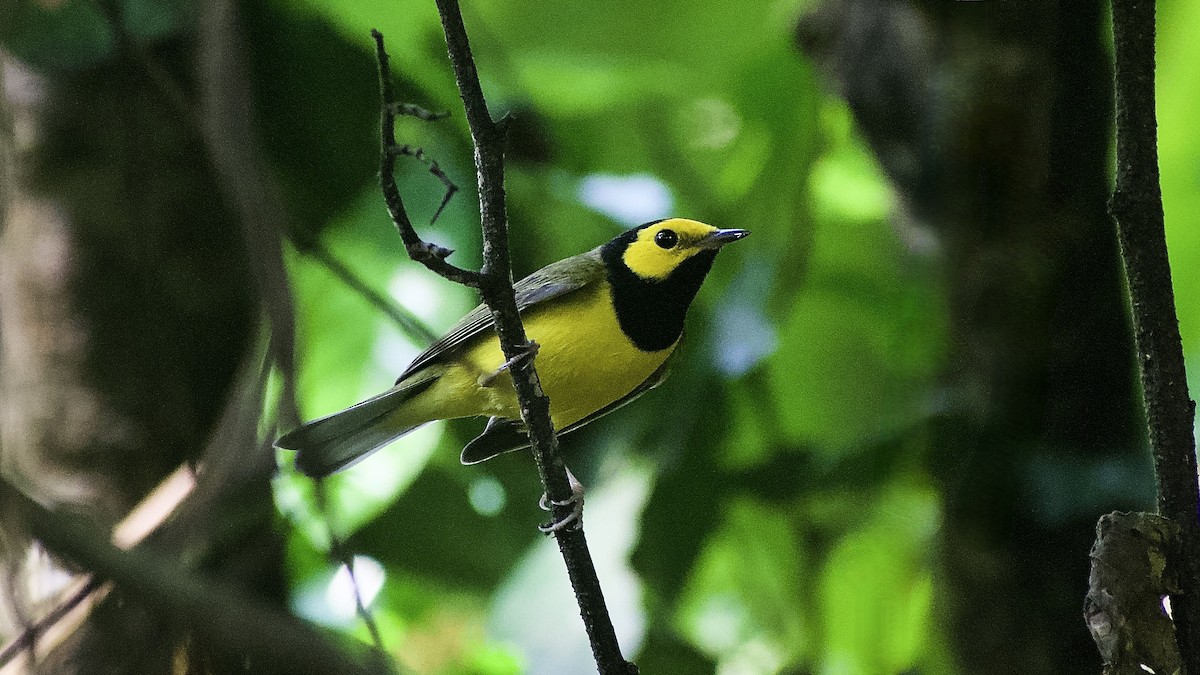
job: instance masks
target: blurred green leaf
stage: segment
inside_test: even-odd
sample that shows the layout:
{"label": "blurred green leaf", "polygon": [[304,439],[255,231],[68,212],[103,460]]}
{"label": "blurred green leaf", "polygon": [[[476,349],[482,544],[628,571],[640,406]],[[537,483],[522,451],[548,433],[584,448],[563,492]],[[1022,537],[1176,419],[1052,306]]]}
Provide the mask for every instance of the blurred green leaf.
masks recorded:
{"label": "blurred green leaf", "polygon": [[94,66],[112,56],[117,44],[114,22],[132,39],[144,41],[153,41],[179,34],[191,24],[195,7],[191,0],[120,0],[116,2],[110,18],[101,4],[87,0],[38,1],[34,0],[12,0],[0,4],[0,43],[23,63],[36,69],[51,71],[70,71]]}
{"label": "blurred green leaf", "polygon": [[333,218],[352,205],[372,183],[378,164],[378,89],[372,43],[368,33],[352,37],[339,34],[328,23],[282,2],[249,3],[245,17],[255,39],[250,42],[258,118],[265,149],[277,168],[294,225],[303,234],[318,232]]}
{"label": "blurred green leaf", "polygon": [[676,621],[682,631],[698,649],[722,662],[742,662],[769,663],[774,667],[762,668],[756,672],[778,672],[784,665],[800,663],[811,648],[807,638],[811,631],[805,624],[806,595],[802,580],[811,574],[805,559],[805,549],[785,515],[765,505],[739,499],[731,504],[720,527],[711,538],[692,573],[680,605]]}
{"label": "blurred green leaf", "polygon": [[812,443],[830,453],[887,434],[928,414],[932,404],[921,399],[941,362],[944,315],[932,272],[911,256],[880,217],[891,202],[882,178],[857,139],[845,132],[816,164],[811,179],[820,214],[808,263],[808,282],[780,328],[780,346],[771,358],[771,383],[784,436],[793,442]]}
{"label": "blurred green leaf", "polygon": [[[940,516],[939,495],[922,480],[930,417],[942,406],[939,374],[946,367],[948,306],[937,272],[936,243],[896,208],[896,197],[856,132],[848,108],[828,94],[792,45],[796,2],[555,4],[465,3],[463,10],[493,115],[514,109],[525,124],[506,178],[516,276],[606,241],[622,227],[580,195],[589,176],[639,177],[662,186],[676,214],[754,231],[754,236],[721,255],[691,314],[680,363],[670,381],[637,404],[564,440],[568,460],[586,482],[603,481],[614,458],[628,452],[657,461],[658,471],[631,558],[646,594],[648,639],[638,659],[665,672],[773,672],[790,668],[843,672],[892,672],[939,663],[937,672],[953,672],[942,635],[931,622],[930,544]],[[257,70],[267,143],[297,219],[376,288],[392,291],[436,327],[445,327],[475,302],[472,294],[446,286],[405,262],[374,186],[377,124],[370,28],[385,32],[403,98],[453,115],[437,125],[401,119],[397,137],[425,148],[463,190],[436,225],[427,222],[443,191],[421,163],[401,162],[397,176],[417,227],[431,239],[457,248],[456,263],[477,265],[479,242],[471,151],[432,1],[274,0],[253,18]],[[453,654],[414,665],[421,672],[515,672],[538,666],[478,635],[481,610],[532,541],[537,481],[525,455],[463,471],[455,454],[480,422],[451,422],[433,455],[401,443],[389,452],[413,461],[370,460],[401,474],[396,493],[372,493],[353,514],[354,547],[383,561],[390,578],[378,602],[400,632],[420,636],[408,648]],[[336,410],[386,385],[413,351],[367,305],[309,260],[296,259],[292,268],[299,300],[302,404],[309,415]],[[1188,57],[1194,6],[1166,0],[1160,10],[1160,102],[1163,179],[1182,330],[1189,347],[1198,343],[1200,276],[1188,262],[1200,253],[1186,216],[1200,209],[1199,149],[1184,112],[1200,87]],[[505,497],[498,516],[484,516],[471,506],[480,471]],[[775,340],[740,371],[726,359],[762,333]],[[327,571],[312,548],[296,554],[297,577]],[[699,617],[728,619],[709,640]],[[356,498],[352,480],[336,491],[344,506]],[[442,602],[461,602],[457,611],[437,613]]]}
{"label": "blurred green leaf", "polygon": [[919,655],[929,624],[932,601],[932,539],[939,525],[940,513],[936,492],[919,484],[897,483],[885,489],[873,503],[870,519],[857,530],[842,538],[826,560],[821,574],[820,597],[825,644],[822,671],[836,673],[879,672],[901,672],[913,666]]}
{"label": "blurred green leaf", "polygon": [[[1200,21],[1200,7],[1196,3],[1177,0],[1161,3],[1158,11],[1157,62],[1157,82],[1158,145],[1167,239],[1170,254],[1175,297],[1185,352],[1191,362],[1200,361],[1200,265],[1189,263],[1200,258],[1200,233],[1194,225],[1195,214],[1200,213],[1200,139],[1194,130],[1194,101],[1200,99],[1200,75],[1195,66],[1194,28]],[[1192,392],[1200,388],[1200,378],[1192,377]]]}
{"label": "blurred green leaf", "polygon": [[134,37],[145,40],[156,39],[180,32],[189,22],[197,6],[192,0],[120,0],[120,16],[126,30]]}
{"label": "blurred green leaf", "polygon": [[891,188],[884,179],[874,157],[853,136],[850,114],[843,104],[834,103],[822,107],[822,122],[827,131],[827,139],[833,143],[833,149],[818,160],[810,177],[810,189],[814,202],[815,216],[823,222],[828,221],[851,223],[881,223],[889,214],[895,201]]}
{"label": "blurred green leaf", "polygon": [[[431,107],[449,109],[458,99],[435,4],[421,0],[398,0],[394,2],[363,2],[356,0],[275,0],[281,5],[324,21],[333,26],[352,44],[363,43],[364,54],[373,54],[370,30],[377,29],[384,34],[395,74],[406,81],[415,82],[421,88],[432,93],[440,103]],[[374,75],[373,67],[369,72]]]}
{"label": "blurred green leaf", "polygon": [[[716,470],[715,441],[725,436],[727,429],[723,415],[723,396],[712,384],[712,376],[681,369],[660,390],[669,386],[673,395],[660,397],[657,409],[644,410],[654,420],[676,420],[672,425],[649,425],[647,436],[636,444],[656,450],[664,467],[642,515],[641,536],[631,557],[631,564],[647,585],[647,591],[654,596],[656,605],[667,612],[673,607],[686,581],[685,571],[691,569],[700,553],[708,535],[718,522],[729,487],[720,472]],[[687,404],[687,391],[714,391],[703,400],[707,409],[699,410]],[[688,523],[689,527],[679,527],[682,522]]]}
{"label": "blurred green leaf", "polygon": [[699,673],[716,672],[716,662],[701,652],[692,645],[664,627],[651,626],[647,642],[643,647],[643,652],[632,658],[643,673]]}
{"label": "blurred green leaf", "polygon": [[[483,517],[471,508],[467,469],[461,468],[451,473],[438,469],[427,471],[400,498],[394,505],[373,522],[360,530],[347,543],[351,548],[382,561],[391,569],[397,569],[455,588],[490,589],[500,581],[522,553],[526,546],[541,535],[516,513],[522,509],[506,508],[499,516]],[[526,532],[523,537],[513,537],[514,530]],[[510,520],[515,527],[504,526]]]}
{"label": "blurred green leaf", "polygon": [[84,0],[70,0],[60,3],[40,3],[29,0],[17,0],[0,4],[0,43],[17,58],[33,68],[52,70],[73,70],[95,65],[112,54],[116,41],[108,21],[95,3]]}

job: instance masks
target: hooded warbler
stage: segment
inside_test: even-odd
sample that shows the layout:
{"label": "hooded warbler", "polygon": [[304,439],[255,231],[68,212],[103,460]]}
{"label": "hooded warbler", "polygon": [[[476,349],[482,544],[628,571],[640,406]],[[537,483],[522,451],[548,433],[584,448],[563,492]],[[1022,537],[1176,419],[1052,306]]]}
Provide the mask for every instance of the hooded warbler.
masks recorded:
{"label": "hooded warbler", "polygon": [[[570,432],[628,403],[666,379],[668,362],[682,336],[685,315],[721,247],[748,235],[746,230],[716,228],[693,220],[669,219],[643,224],[590,251],[548,265],[515,284],[516,299],[528,337],[539,345],[536,363],[542,386],[550,399],[552,421],[559,434]],[[529,445],[513,387],[488,309],[480,304],[414,360],[391,389],[340,412],[308,423],[279,438],[275,446],[297,451],[296,467],[308,476],[321,477],[337,471],[433,419],[490,416],[485,431],[464,448],[460,461],[469,465]]]}

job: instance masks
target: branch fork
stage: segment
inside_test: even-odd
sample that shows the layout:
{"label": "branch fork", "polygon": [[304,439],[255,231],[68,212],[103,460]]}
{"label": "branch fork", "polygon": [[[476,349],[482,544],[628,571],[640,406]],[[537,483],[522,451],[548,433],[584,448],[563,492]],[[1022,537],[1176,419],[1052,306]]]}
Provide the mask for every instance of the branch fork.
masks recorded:
{"label": "branch fork", "polygon": [[453,250],[433,243],[420,241],[406,247],[406,251],[411,259],[422,264],[444,260],[453,253]]}
{"label": "branch fork", "polygon": [[[494,121],[487,108],[457,0],[436,0],[454,73],[475,148],[484,262],[479,272],[456,267],[445,260],[450,250],[423,241],[412,226],[393,176],[397,147],[393,122],[398,113],[425,119],[437,118],[420,108],[395,102],[388,58],[381,33],[373,30],[379,69],[381,103],[381,150],[380,183],[385,203],[410,257],[446,279],[478,289],[484,303],[491,309],[503,354],[509,363],[522,363],[523,367],[509,369],[547,499],[554,507],[555,522],[568,522],[579,517],[568,473],[557,453],[557,442],[549,411],[549,401],[542,389],[516,303],[510,261],[504,190],[504,155],[511,115]],[[565,562],[600,675],[637,674],[637,667],[623,659],[581,525],[553,531]],[[449,188],[438,213],[455,190]],[[409,150],[405,153],[423,160],[423,154]],[[431,163],[431,171],[442,180],[436,165]]]}

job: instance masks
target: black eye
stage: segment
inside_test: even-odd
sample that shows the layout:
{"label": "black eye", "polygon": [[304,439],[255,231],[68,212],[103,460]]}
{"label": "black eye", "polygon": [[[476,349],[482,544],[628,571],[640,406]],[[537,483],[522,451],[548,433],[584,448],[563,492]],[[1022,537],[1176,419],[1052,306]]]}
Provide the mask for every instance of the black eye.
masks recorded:
{"label": "black eye", "polygon": [[665,229],[658,232],[654,238],[655,243],[662,248],[669,249],[675,246],[678,242],[678,236],[673,230]]}

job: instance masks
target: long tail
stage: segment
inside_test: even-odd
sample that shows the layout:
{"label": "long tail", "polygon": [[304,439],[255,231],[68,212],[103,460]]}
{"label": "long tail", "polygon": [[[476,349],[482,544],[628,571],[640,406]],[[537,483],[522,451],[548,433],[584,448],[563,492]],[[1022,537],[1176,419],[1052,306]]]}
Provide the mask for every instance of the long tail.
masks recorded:
{"label": "long tail", "polygon": [[349,466],[382,447],[422,425],[424,421],[414,424],[405,422],[399,410],[405,402],[426,389],[437,378],[430,378],[422,381],[400,385],[340,412],[308,423],[280,437],[275,443],[275,447],[297,451],[296,468],[310,477],[324,477]]}

